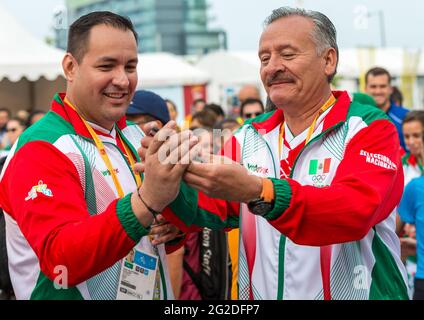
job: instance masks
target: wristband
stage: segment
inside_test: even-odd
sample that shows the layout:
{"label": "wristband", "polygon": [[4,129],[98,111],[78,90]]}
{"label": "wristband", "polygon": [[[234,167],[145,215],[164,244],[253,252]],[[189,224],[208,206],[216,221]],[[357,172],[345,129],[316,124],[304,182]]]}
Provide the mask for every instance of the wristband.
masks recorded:
{"label": "wristband", "polygon": [[141,201],[148,210],[152,215],[154,219],[154,222],[157,223],[157,215],[158,215],[161,213],[157,211],[148,206],[146,202],[144,201],[139,192],[140,191],[137,191],[138,197],[139,197]]}

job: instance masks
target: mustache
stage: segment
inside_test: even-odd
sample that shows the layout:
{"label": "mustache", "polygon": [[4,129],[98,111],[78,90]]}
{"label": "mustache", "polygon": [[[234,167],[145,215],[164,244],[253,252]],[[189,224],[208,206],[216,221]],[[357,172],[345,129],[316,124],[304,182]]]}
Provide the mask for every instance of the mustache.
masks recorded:
{"label": "mustache", "polygon": [[270,86],[275,83],[284,82],[294,82],[293,78],[286,74],[280,71],[277,72],[266,78],[266,82],[267,86]]}

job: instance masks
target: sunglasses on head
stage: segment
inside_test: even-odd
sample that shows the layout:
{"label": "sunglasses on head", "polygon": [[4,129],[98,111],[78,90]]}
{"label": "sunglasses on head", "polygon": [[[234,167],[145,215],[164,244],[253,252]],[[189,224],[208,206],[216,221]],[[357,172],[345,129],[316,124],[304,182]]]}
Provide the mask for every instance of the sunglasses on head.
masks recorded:
{"label": "sunglasses on head", "polygon": [[18,130],[18,128],[8,128],[7,127],[6,132],[14,132]]}
{"label": "sunglasses on head", "polygon": [[262,112],[258,112],[254,113],[245,113],[244,116],[246,118],[252,118],[258,116],[262,114]]}

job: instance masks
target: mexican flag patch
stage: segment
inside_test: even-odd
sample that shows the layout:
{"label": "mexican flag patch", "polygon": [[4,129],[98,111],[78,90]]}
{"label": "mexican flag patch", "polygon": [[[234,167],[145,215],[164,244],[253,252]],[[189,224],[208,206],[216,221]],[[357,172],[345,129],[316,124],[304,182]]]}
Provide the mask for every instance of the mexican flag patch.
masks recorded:
{"label": "mexican flag patch", "polygon": [[309,169],[309,175],[311,175],[324,174],[329,173],[331,164],[331,158],[328,158],[324,159],[318,159],[310,160]]}

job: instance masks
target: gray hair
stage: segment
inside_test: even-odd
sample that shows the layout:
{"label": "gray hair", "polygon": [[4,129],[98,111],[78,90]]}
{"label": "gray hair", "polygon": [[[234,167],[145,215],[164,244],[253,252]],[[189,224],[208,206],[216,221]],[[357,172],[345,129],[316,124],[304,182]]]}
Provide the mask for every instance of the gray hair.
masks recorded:
{"label": "gray hair", "polygon": [[321,55],[326,49],[331,48],[336,49],[337,61],[336,68],[334,73],[327,78],[330,83],[336,74],[339,57],[339,51],[336,38],[337,38],[337,33],[335,27],[328,17],[321,13],[320,12],[298,8],[285,7],[281,7],[272,11],[272,14],[265,19],[264,26],[265,28],[278,19],[291,16],[300,16],[311,19],[315,26],[311,34],[312,39],[316,45],[317,55]]}

